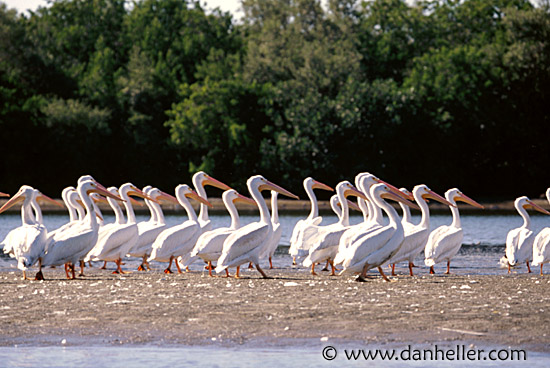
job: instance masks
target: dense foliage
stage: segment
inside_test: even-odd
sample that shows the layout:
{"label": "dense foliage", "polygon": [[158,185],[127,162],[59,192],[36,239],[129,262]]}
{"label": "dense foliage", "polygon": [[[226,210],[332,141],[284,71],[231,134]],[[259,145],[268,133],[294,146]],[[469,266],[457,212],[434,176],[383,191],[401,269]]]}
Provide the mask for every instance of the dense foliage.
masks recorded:
{"label": "dense foliage", "polygon": [[422,181],[441,193],[453,185],[476,197],[511,197],[523,194],[536,196],[550,186],[547,141],[550,137],[550,6],[546,0],[535,7],[527,0],[462,0],[417,1],[413,6],[402,0],[329,0],[326,9],[317,0],[243,0],[244,18],[237,22],[226,12],[205,10],[199,2],[176,0],[59,0],[30,14],[18,14],[0,1],[0,190],[14,192],[25,182],[53,195],[84,173],[91,173],[109,186],[129,179],[138,185],[152,184],[167,190],[182,182],[189,182],[191,174],[200,168],[241,190],[247,177],[257,172],[299,193],[303,177],[311,175],[332,185],[367,170],[397,185],[410,187]]}

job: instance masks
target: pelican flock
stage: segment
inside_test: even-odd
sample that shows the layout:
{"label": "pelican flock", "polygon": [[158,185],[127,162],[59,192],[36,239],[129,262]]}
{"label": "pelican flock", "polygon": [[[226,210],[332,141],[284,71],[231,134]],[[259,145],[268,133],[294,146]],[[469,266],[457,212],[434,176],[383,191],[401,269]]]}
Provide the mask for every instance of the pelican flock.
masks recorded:
{"label": "pelican flock", "polygon": [[[236,268],[235,277],[240,277],[240,266],[248,263],[255,267],[262,277],[269,278],[261,265],[264,261],[271,270],[275,253],[288,232],[289,253],[294,269],[300,264],[316,276],[315,266],[326,262],[331,268],[330,276],[357,275],[356,281],[367,281],[368,271],[377,269],[384,281],[391,281],[383,272],[383,265],[389,265],[395,278],[395,264],[405,261],[409,269],[408,277],[414,277],[413,268],[422,253],[430,274],[434,274],[434,264],[445,262],[449,274],[451,261],[460,250],[464,235],[457,202],[464,202],[479,209],[484,207],[455,188],[449,189],[443,197],[423,184],[416,185],[411,192],[404,188],[400,189],[365,171],[355,176],[353,184],[345,180],[339,182],[330,203],[337,217],[336,222],[323,225],[315,190],[334,191],[332,187],[310,177],[303,179],[303,186],[310,203],[310,211],[307,217],[296,222],[294,228],[283,230],[284,222],[279,221],[279,195],[297,199],[296,195],[259,175],[251,176],[246,183],[250,197],[241,194],[222,182],[201,171],[192,176],[192,186],[179,184],[172,195],[150,185],[141,190],[131,183],[107,189],[90,175],[81,176],[75,186],[67,186],[60,194],[68,213],[68,222],[49,232],[44,224],[39,200],[63,206],[31,186],[23,185],[13,197],[0,191],[0,197],[8,197],[0,211],[4,212],[17,204],[21,204],[21,226],[10,230],[0,244],[4,253],[14,258],[25,279],[30,268],[36,265],[38,269],[35,279],[42,280],[44,266],[64,266],[67,279],[76,279],[75,265],[80,262],[82,278],[85,261],[115,262],[116,270],[112,273],[125,274],[121,267],[129,256],[141,260],[138,271],[154,271],[149,262],[167,263],[164,273],[172,273],[171,266],[175,262],[179,274],[196,260],[203,261],[210,277],[214,277],[213,270],[230,278],[229,269]],[[500,261],[510,269],[524,263],[530,273],[530,265],[539,266],[543,276],[543,263],[550,263],[550,226],[537,233],[532,229],[529,208],[550,216],[549,212],[523,195],[515,200],[514,206],[524,222],[520,227],[510,230],[506,239],[506,253]],[[205,186],[212,186],[223,190],[222,199],[230,219],[228,226],[214,227],[208,212],[212,205],[207,197]],[[452,214],[452,224],[430,229],[429,199],[447,206]],[[167,226],[161,202],[185,209],[186,218],[179,225]],[[245,204],[259,212],[259,220],[242,226],[237,204]],[[146,220],[138,223],[133,205],[143,205],[132,197],[143,200],[151,216]],[[115,216],[115,222],[104,223],[99,203],[108,203]],[[350,225],[350,209],[361,211],[362,221]],[[421,220],[415,224],[410,208],[421,210]],[[264,190],[270,194],[270,208],[263,194]],[[391,202],[400,204],[402,217]],[[190,200],[198,203],[198,214]],[[545,196],[550,203],[550,187]]]}

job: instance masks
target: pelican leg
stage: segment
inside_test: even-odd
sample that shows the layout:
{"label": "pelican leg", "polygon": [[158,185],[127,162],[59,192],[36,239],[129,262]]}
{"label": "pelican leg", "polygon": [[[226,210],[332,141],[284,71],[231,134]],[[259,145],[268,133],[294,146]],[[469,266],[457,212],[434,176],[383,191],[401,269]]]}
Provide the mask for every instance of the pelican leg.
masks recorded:
{"label": "pelican leg", "polygon": [[121,258],[118,258],[115,262],[117,266],[117,269],[111,273],[114,274],[124,274],[124,272],[121,268],[121,263],[122,265]]}
{"label": "pelican leg", "polygon": [[93,266],[92,261],[90,261],[92,260],[88,261],[88,265],[91,269]]}
{"label": "pelican leg", "polygon": [[270,277],[265,274],[265,273],[261,268],[259,265],[260,264],[255,264],[256,268],[261,274],[264,279],[269,279]]}
{"label": "pelican leg", "polygon": [[69,263],[65,263],[64,266],[66,274],[66,278],[69,279],[70,279],[69,270],[70,272],[70,265]]}
{"label": "pelican leg", "polygon": [[378,269],[380,273],[384,280],[384,281],[391,282],[392,282],[384,273],[381,267],[378,267]]}
{"label": "pelican leg", "polygon": [[39,281],[40,280],[44,280],[44,278],[42,272],[42,261],[40,257],[39,260],[39,270],[35,276],[35,280]]}
{"label": "pelican leg", "polygon": [[270,269],[273,269],[272,261],[272,257],[270,255],[269,259]]}
{"label": "pelican leg", "polygon": [[541,262],[540,269],[540,275],[543,276],[543,265]]}
{"label": "pelican leg", "polygon": [[142,258],[142,264],[139,266],[138,266],[137,270],[140,271],[146,271],[145,267],[144,267],[146,264],[146,256],[145,254]]}
{"label": "pelican leg", "polygon": [[315,273],[315,263],[312,263],[311,269],[311,273],[312,275],[317,276],[317,273]]}
{"label": "pelican leg", "polygon": [[328,258],[325,265],[325,267],[320,271],[328,271],[329,262]]}
{"label": "pelican leg", "polygon": [[229,278],[230,276],[228,269],[228,268],[225,269],[226,275],[226,277]]}
{"label": "pelican leg", "polygon": [[430,269],[429,273],[431,274],[435,274],[434,267],[435,266],[431,266]]}
{"label": "pelican leg", "polygon": [[447,269],[445,273],[446,274],[450,274],[450,260],[448,260],[447,263]]}
{"label": "pelican leg", "polygon": [[295,266],[293,265],[297,265],[296,261],[296,257],[293,257],[292,265]]}
{"label": "pelican leg", "polygon": [[191,272],[188,266],[186,266],[185,272],[187,273]]}
{"label": "pelican leg", "polygon": [[396,276],[395,271],[395,264],[394,262],[391,266],[391,270],[392,270],[391,274],[392,276]]}
{"label": "pelican leg", "polygon": [[85,263],[82,259],[80,262],[80,266],[81,270],[79,274],[79,276],[85,276],[84,273]]}
{"label": "pelican leg", "polygon": [[107,263],[107,261],[104,261],[104,263],[102,267],[99,269],[106,269]]}
{"label": "pelican leg", "polygon": [[235,278],[240,278],[240,266],[237,266],[236,271]]}
{"label": "pelican leg", "polygon": [[75,280],[76,278],[75,269],[75,265],[71,263],[70,266],[71,271],[72,275],[72,279]]}
{"label": "pelican leg", "polygon": [[331,274],[329,275],[334,276],[336,276],[335,270],[336,272],[336,266],[335,268],[333,260],[330,260],[329,263],[331,267]]}
{"label": "pelican leg", "polygon": [[360,274],[355,280],[357,282],[367,282],[366,277],[367,279],[367,273],[369,265],[370,264],[366,263],[365,264]]}
{"label": "pelican leg", "polygon": [[23,273],[23,277],[22,280],[28,280],[27,275],[26,277],[26,272],[24,269]]}
{"label": "pelican leg", "polygon": [[172,263],[174,257],[172,255],[170,258],[168,267],[164,270],[164,273],[169,274],[174,273],[171,271],[171,267]]}
{"label": "pelican leg", "polygon": [[528,269],[528,273],[532,273],[530,266],[529,261],[526,261],[527,269]]}
{"label": "pelican leg", "polygon": [[[414,276],[412,268],[415,267],[413,263],[411,262],[409,262],[409,269],[411,278],[413,276]],[[392,276],[394,276],[393,273]]]}
{"label": "pelican leg", "polygon": [[212,272],[212,265],[211,261],[208,261],[208,263],[207,267],[209,272],[209,276],[212,277],[213,277]]}
{"label": "pelican leg", "polygon": [[508,274],[512,273],[511,272],[511,266],[509,262],[508,263]]}
{"label": "pelican leg", "polygon": [[248,270],[249,269],[253,269],[254,267],[252,262],[249,262]]}
{"label": "pelican leg", "polygon": [[[176,264],[176,268],[177,268],[179,274],[183,273],[181,270],[181,269],[178,262],[177,263],[177,259],[175,263]],[[188,268],[187,267],[186,272],[188,272]]]}

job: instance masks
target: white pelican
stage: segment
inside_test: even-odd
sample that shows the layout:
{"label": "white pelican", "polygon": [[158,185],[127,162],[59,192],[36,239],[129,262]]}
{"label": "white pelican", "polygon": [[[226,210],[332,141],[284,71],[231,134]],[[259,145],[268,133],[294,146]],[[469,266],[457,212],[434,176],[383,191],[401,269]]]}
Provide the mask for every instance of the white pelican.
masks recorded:
{"label": "white pelican", "polygon": [[[192,258],[198,256],[204,261],[208,263],[209,276],[212,276],[212,262],[218,260],[222,254],[223,244],[229,235],[241,227],[238,212],[235,206],[235,203],[240,202],[256,205],[255,201],[238,193],[237,191],[230,189],[223,193],[222,198],[226,208],[230,215],[231,219],[231,223],[229,227],[225,227],[219,228],[202,233],[198,240],[191,254]],[[226,273],[229,278],[228,270],[226,267]]]}
{"label": "white pelican", "polygon": [[425,262],[426,266],[430,267],[430,274],[435,274],[433,267],[436,263],[447,260],[447,269],[446,274],[450,274],[450,261],[459,250],[462,244],[463,234],[460,218],[459,211],[456,205],[456,201],[461,201],[469,204],[475,207],[484,208],[483,206],[465,195],[456,188],[448,190],[445,194],[445,198],[454,206],[450,206],[453,217],[453,222],[449,225],[441,226],[431,232],[424,250],[425,256]]}
{"label": "white pelican", "polygon": [[281,225],[279,221],[278,212],[278,206],[277,199],[278,193],[275,191],[271,191],[271,220],[272,224],[273,232],[270,239],[265,244],[265,248],[260,257],[262,259],[267,257],[269,262],[270,267],[268,268],[273,269],[272,258],[279,244],[280,240],[282,236],[282,229]]}
{"label": "white pelican", "polygon": [[[260,268],[259,263],[260,254],[266,241],[270,240],[273,230],[268,207],[260,192],[264,190],[273,190],[290,197],[294,198],[298,197],[277,185],[272,183],[260,175],[251,176],[247,181],[247,186],[250,193],[259,208],[260,214],[260,221],[252,223],[240,228],[234,232],[224,241],[222,253],[217,263],[216,272],[219,273],[230,267],[237,267],[248,262],[252,262],[265,279],[267,277],[266,273]],[[238,268],[235,277],[239,278],[239,270]]]}
{"label": "white pelican", "polygon": [[54,239],[50,239],[46,247],[45,252],[42,257],[42,265],[49,266],[57,266],[65,263],[66,276],[69,278],[68,267],[72,272],[72,278],[75,279],[75,263],[83,258],[93,247],[97,241],[99,227],[93,207],[91,198],[89,196],[90,193],[96,192],[105,196],[121,200],[104,189],[96,182],[92,180],[86,180],[80,182],[77,187],[77,191],[86,210],[86,216],[80,225],[74,228],[68,230]]}
{"label": "white pelican", "polygon": [[404,230],[399,217],[395,209],[383,199],[388,199],[404,203],[415,208],[417,206],[395,192],[405,195],[386,184],[376,184],[371,187],[370,196],[375,204],[383,210],[387,215],[389,219],[389,224],[368,233],[354,242],[346,249],[344,260],[342,264],[344,268],[340,274],[351,274],[361,272],[356,281],[365,281],[367,271],[375,267],[377,267],[385,281],[390,281],[383,272],[380,266],[389,260],[397,251],[403,242],[404,236]]}
{"label": "white pelican", "polygon": [[[198,195],[207,201],[208,200],[205,188],[204,187],[208,185],[216,187],[223,190],[227,190],[231,189],[229,186],[203,172],[204,171],[199,171],[193,175],[192,181],[196,192],[198,193]],[[209,204],[207,204],[201,201],[200,209],[198,217],[198,222],[201,229],[201,233],[211,230],[211,222],[208,215],[208,206],[212,206]]]}
{"label": "white pelican", "polygon": [[152,212],[150,221],[138,223],[138,232],[139,238],[135,246],[129,250],[128,254],[133,257],[137,257],[142,258],[142,264],[138,267],[138,271],[151,270],[147,260],[152,251],[152,245],[160,233],[166,229],[166,224],[164,215],[161,207],[157,201],[165,201],[176,204],[180,204],[175,197],[162,191],[157,188],[150,188],[143,192],[156,201],[146,200],[146,202]]}
{"label": "white pelican", "polygon": [[[404,203],[400,202],[404,215],[402,221],[405,233],[405,238],[400,248],[389,261],[392,265],[392,276],[395,276],[395,264],[404,261],[408,261],[410,276],[414,276],[412,268],[414,267],[413,261],[421,252],[424,248],[430,234],[430,217],[429,208],[426,199],[432,199],[452,207],[452,204],[423,184],[413,187],[413,197],[420,208],[422,213],[421,222],[416,226],[410,221],[411,217],[409,209]],[[405,188],[399,189],[408,196],[410,193]],[[405,221],[408,214],[408,221]]]}
{"label": "white pelican", "polygon": [[[546,227],[540,231],[535,238],[533,245],[533,266],[537,266],[540,265],[540,271],[541,277],[543,274],[543,264],[550,261],[550,227]],[[550,203],[550,188],[548,188],[546,192],[546,198]]]}
{"label": "white pelican", "polygon": [[[171,268],[172,261],[176,258],[181,256],[188,255],[192,250],[197,240],[201,233],[201,230],[196,213],[187,198],[192,198],[203,204],[211,206],[210,202],[201,197],[186,184],[180,184],[176,189],[176,198],[180,204],[185,210],[189,219],[179,225],[166,229],[159,234],[152,246],[152,251],[148,261],[155,260],[161,262],[169,262],[168,267],[163,271],[166,273],[172,273]],[[182,273],[179,264],[176,262],[178,273]]]}
{"label": "white pelican", "polygon": [[[59,205],[59,204],[50,198],[42,194],[37,190],[24,184],[15,195],[0,208],[0,214],[17,203],[23,201],[21,208],[22,226],[10,231],[2,243],[4,253],[9,254],[17,260],[18,268],[23,271],[23,279],[27,279],[26,270],[38,261],[46,246],[47,240],[47,230],[45,226],[38,221],[32,213],[33,208],[38,211],[37,216],[41,217],[40,207],[36,203],[37,195]],[[41,273],[38,273],[35,279],[39,280],[43,279]]]}
{"label": "white pelican", "polygon": [[550,215],[550,212],[549,212],[537,205],[525,196],[517,198],[514,203],[516,209],[524,221],[521,226],[510,231],[509,232],[506,239],[506,257],[508,264],[508,273],[511,272],[510,266],[525,262],[529,273],[531,273],[529,262],[533,256],[534,244],[536,235],[531,229],[531,224],[530,217],[527,212],[527,209],[533,209],[545,214]]}
{"label": "white pelican", "polygon": [[121,274],[125,273],[121,268],[121,260],[136,243],[138,239],[138,231],[136,219],[133,207],[130,201],[130,196],[136,196],[151,200],[148,196],[131,183],[125,183],[119,189],[119,196],[124,200],[124,204],[126,211],[126,216],[127,220],[125,224],[112,226],[101,238],[100,237],[95,245],[86,256],[84,261],[95,260],[111,261],[116,263],[117,269],[112,273]]}
{"label": "white pelican", "polygon": [[317,199],[314,192],[314,189],[318,189],[330,191],[334,190],[327,185],[308,177],[303,181],[303,185],[311,203],[311,209],[307,218],[299,220],[296,224],[291,235],[289,253],[293,259],[293,265],[297,264],[295,259],[307,256],[309,252],[309,247],[311,245],[304,241],[302,234],[305,229],[310,226],[318,226],[322,221],[322,217],[319,216],[318,211],[319,211]]}
{"label": "white pelican", "polygon": [[[392,185],[378,178],[372,174],[364,172],[357,175],[355,181],[358,189],[365,195],[366,199],[358,198],[359,204],[362,208],[364,221],[358,224],[349,227],[344,233],[340,239],[337,252],[334,261],[335,266],[341,264],[344,260],[346,250],[351,244],[367,234],[382,227],[384,220],[381,208],[379,208],[371,197],[370,190],[373,185],[382,183],[387,185],[394,193],[398,193],[398,189]],[[369,216],[367,217],[364,212],[368,212]],[[364,210],[366,206],[367,211]]]}
{"label": "white pelican", "polygon": [[328,260],[332,267],[331,275],[335,275],[335,269],[333,261],[338,251],[338,247],[341,237],[349,227],[349,209],[347,200],[347,196],[351,195],[366,199],[365,195],[359,191],[348,181],[342,181],[336,186],[336,191],[342,210],[342,215],[337,223],[325,226],[311,227],[303,232],[305,234],[310,231],[316,233],[308,238],[312,245],[306,258],[302,264],[306,267],[311,267],[311,274],[316,276],[315,269],[315,264]]}

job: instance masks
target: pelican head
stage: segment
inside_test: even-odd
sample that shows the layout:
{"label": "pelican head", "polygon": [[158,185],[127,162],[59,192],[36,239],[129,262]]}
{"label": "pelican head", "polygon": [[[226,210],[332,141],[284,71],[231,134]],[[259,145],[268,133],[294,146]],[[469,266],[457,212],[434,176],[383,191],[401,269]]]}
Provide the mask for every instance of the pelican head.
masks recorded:
{"label": "pelican head", "polygon": [[229,186],[222,182],[214,178],[202,171],[196,172],[193,176],[192,180],[195,187],[197,188],[200,186],[204,187],[208,185],[216,187],[223,190],[227,190],[231,189]]}
{"label": "pelican head", "polygon": [[303,183],[305,188],[318,189],[329,191],[334,191],[334,189],[327,185],[314,179],[311,177],[307,177],[304,181]]}
{"label": "pelican head", "polygon": [[210,207],[214,206],[207,200],[200,196],[192,189],[187,185],[185,184],[181,184],[176,187],[176,198],[181,202],[184,197],[189,198],[191,198],[197,201]]}
{"label": "pelican head", "polygon": [[457,188],[453,188],[448,190],[445,194],[445,198],[450,202],[454,204],[456,204],[457,201],[461,201],[465,203],[469,204],[475,207],[483,209],[485,207],[464,194]]}
{"label": "pelican head", "polygon": [[256,175],[249,178],[247,182],[248,188],[252,189],[256,189],[260,192],[264,190],[272,190],[284,195],[292,198],[299,199],[299,197],[283,188],[273,183],[266,179],[261,175]]}
{"label": "pelican head", "polygon": [[526,196],[523,196],[516,199],[514,204],[515,204],[516,209],[522,208],[527,209],[532,209],[547,215],[550,215],[550,212],[541,207],[536,204]]}
{"label": "pelican head", "polygon": [[22,185],[24,186],[21,186],[18,192],[0,208],[0,213],[1,213],[10,208],[16,204],[23,201],[27,198],[31,198],[31,199],[36,195],[35,190],[33,187],[26,185]]}
{"label": "pelican head", "polygon": [[418,184],[420,185],[416,185],[413,189],[413,193],[415,193],[425,200],[432,199],[433,199],[441,203],[449,206],[456,207],[455,205],[444,198],[438,194],[432,191],[427,185],[423,184]]}

